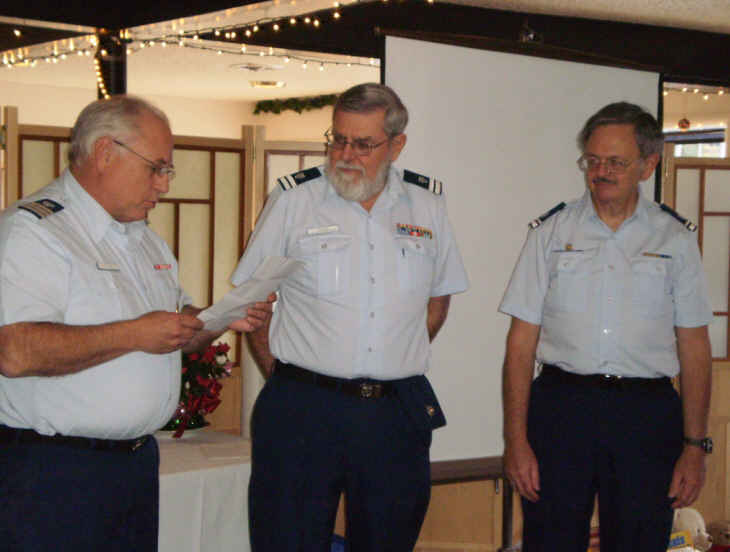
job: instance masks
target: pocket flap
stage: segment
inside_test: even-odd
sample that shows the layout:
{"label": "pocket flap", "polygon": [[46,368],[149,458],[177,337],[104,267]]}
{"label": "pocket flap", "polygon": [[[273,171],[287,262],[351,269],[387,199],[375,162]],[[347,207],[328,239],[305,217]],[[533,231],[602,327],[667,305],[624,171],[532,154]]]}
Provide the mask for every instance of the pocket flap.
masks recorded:
{"label": "pocket flap", "polygon": [[331,251],[337,251],[345,248],[350,245],[353,237],[345,235],[327,235],[323,236],[313,236],[300,239],[297,243],[294,253],[304,255],[311,255],[323,253]]}
{"label": "pocket flap", "polygon": [[435,256],[436,252],[435,246],[431,242],[433,241],[422,238],[397,237],[396,239],[397,247],[405,251],[417,254],[430,256],[431,257]]}
{"label": "pocket flap", "polygon": [[394,382],[397,395],[409,416],[421,431],[428,432],[446,425],[446,419],[433,389],[425,376],[415,376]]}
{"label": "pocket flap", "polygon": [[632,271],[644,274],[664,276],[667,272],[666,262],[662,261],[656,261],[642,260],[632,264]]}

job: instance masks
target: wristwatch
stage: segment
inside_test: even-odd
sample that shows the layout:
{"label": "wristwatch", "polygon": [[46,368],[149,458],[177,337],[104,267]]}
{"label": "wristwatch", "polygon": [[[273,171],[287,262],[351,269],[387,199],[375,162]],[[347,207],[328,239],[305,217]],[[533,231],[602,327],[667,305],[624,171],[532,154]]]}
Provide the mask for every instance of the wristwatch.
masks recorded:
{"label": "wristwatch", "polygon": [[713,447],[713,440],[709,437],[704,438],[700,439],[695,439],[684,437],[684,443],[701,448],[706,454],[712,453]]}

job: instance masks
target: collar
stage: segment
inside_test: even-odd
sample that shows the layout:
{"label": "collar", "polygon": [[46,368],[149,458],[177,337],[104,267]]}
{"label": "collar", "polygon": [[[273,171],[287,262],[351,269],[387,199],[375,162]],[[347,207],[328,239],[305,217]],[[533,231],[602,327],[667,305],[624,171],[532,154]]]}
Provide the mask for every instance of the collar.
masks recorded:
{"label": "collar", "polygon": [[[602,223],[601,219],[598,216],[591,198],[590,190],[586,189],[583,195],[579,201],[578,210],[579,208],[579,220],[582,222],[589,220],[593,222]],[[636,207],[632,215],[623,222],[622,226],[635,220],[647,226],[651,224],[649,218],[649,208],[653,205],[651,201],[647,200],[639,189],[639,195]]]}
{"label": "collar", "polygon": [[115,220],[80,184],[68,168],[66,169],[62,177],[67,196],[71,199],[72,203],[78,207],[79,223],[86,227],[94,242],[97,243],[102,240],[109,230],[119,234],[126,235],[130,238],[140,240],[146,221],[137,221],[129,223],[121,223]]}

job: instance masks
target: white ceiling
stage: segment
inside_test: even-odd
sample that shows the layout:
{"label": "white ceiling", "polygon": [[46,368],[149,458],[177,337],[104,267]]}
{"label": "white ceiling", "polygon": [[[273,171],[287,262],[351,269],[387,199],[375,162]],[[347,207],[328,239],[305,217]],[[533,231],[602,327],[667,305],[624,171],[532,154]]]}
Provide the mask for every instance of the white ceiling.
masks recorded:
{"label": "white ceiling", "polygon": [[[356,83],[379,80],[379,67],[369,59],[277,50],[271,56],[268,48],[249,47],[245,56],[224,43],[206,43],[205,47],[213,50],[172,46],[162,48],[159,44],[137,51],[128,57],[127,85],[131,93],[226,100],[253,101],[264,99],[309,96],[338,92]],[[696,29],[730,34],[730,0],[450,0],[454,2],[498,9],[633,22]],[[181,27],[186,29],[224,26],[286,15],[310,12],[321,7],[331,7],[331,0],[273,0],[262,3],[188,19],[134,29],[134,36],[151,38]],[[18,67],[11,69],[0,69],[0,84],[4,81],[53,86],[93,88],[95,84],[92,58],[72,56],[56,64],[40,62],[36,67]],[[251,88],[250,80],[285,81],[285,87],[271,90]],[[294,59],[285,64],[283,55],[288,55],[311,59],[306,70],[301,69],[302,62]],[[259,72],[235,66],[254,64],[260,66]],[[216,54],[218,47],[229,53]],[[324,71],[318,70],[324,61]]]}
{"label": "white ceiling", "polygon": [[[264,49],[265,56],[254,55],[218,54],[214,51],[169,46],[163,49],[158,45],[152,49],[148,47],[128,56],[127,88],[130,93],[141,95],[157,95],[220,100],[254,101],[275,98],[308,96],[339,92],[357,83],[379,80],[379,66],[371,65],[367,59],[306,53],[309,60],[306,70],[302,69],[302,62],[293,59],[287,64],[282,57],[268,55],[268,49]],[[40,63],[35,67],[18,67],[11,69],[0,69],[0,86],[3,81],[50,86],[94,88],[96,83],[92,57],[71,56],[56,64]],[[251,80],[284,81],[285,87],[271,90],[254,88],[249,84]],[[338,61],[340,65],[325,63],[323,72],[319,70],[320,60],[327,62]],[[347,61],[363,61],[366,65],[346,66]],[[262,68],[256,71],[240,67],[244,65],[253,65]]]}
{"label": "white ceiling", "polygon": [[448,0],[454,3],[514,11],[599,19],[683,28],[730,34],[730,0],[724,0]]}

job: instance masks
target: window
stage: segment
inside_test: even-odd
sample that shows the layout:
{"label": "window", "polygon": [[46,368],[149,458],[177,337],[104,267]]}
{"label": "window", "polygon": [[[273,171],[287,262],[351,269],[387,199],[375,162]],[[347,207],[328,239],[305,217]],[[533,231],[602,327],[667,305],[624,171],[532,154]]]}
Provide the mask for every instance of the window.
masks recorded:
{"label": "window", "polygon": [[674,157],[693,157],[716,158],[724,158],[726,154],[725,129],[709,129],[700,131],[672,132],[665,133],[665,142],[674,144]]}

